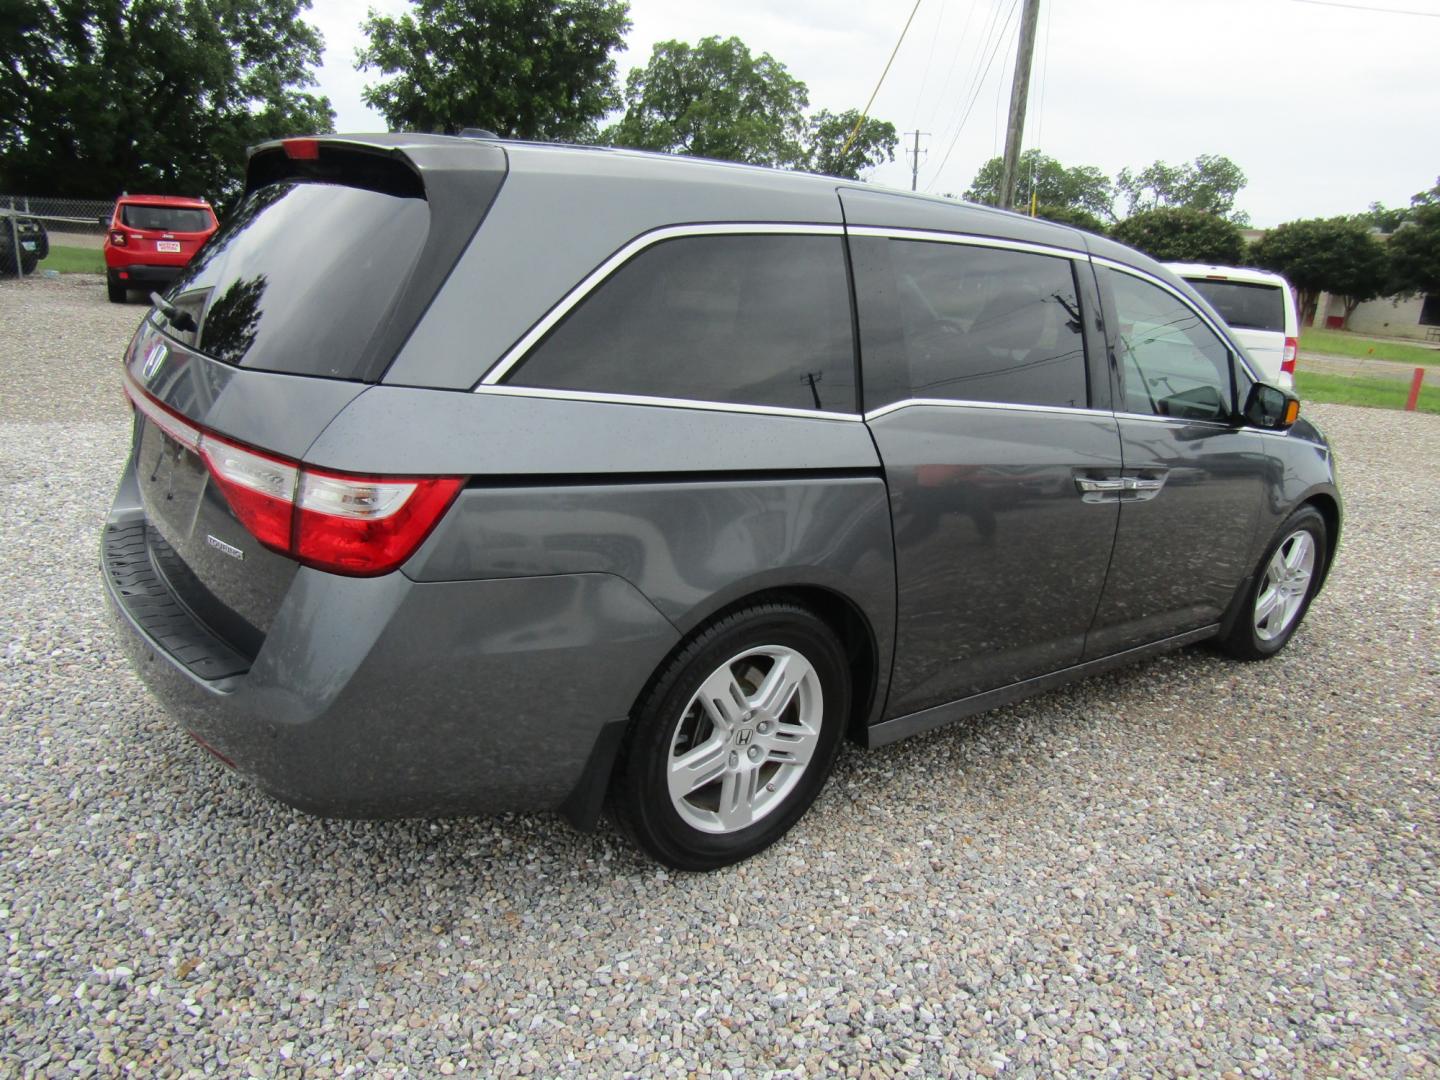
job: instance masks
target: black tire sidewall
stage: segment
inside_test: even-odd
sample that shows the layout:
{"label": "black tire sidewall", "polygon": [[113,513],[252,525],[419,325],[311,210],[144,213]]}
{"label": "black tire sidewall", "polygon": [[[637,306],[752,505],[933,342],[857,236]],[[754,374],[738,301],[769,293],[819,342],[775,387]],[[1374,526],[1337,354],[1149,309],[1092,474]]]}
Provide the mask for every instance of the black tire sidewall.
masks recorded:
{"label": "black tire sidewall", "polygon": [[[827,779],[850,710],[851,679],[842,645],[826,624],[803,607],[774,603],[733,613],[699,634],[672,662],[639,706],[623,757],[618,793],[632,836],[666,865],[685,870],[708,870],[737,862],[756,854],[786,833],[811,805]],[[748,828],[730,834],[707,834],[684,822],[670,801],[666,776],[674,730],[696,690],[722,663],[752,647],[780,645],[799,651],[817,672],[824,701],[819,745],[804,775],[781,806]]]}
{"label": "black tire sidewall", "polygon": [[[1318,589],[1328,555],[1328,538],[1324,518],[1313,507],[1305,507],[1288,517],[1262,556],[1238,617],[1234,635],[1240,653],[1259,659],[1267,658],[1280,652],[1297,632]],[[1285,631],[1277,637],[1267,641],[1259,637],[1254,628],[1254,608],[1264,584],[1269,563],[1283,543],[1296,532],[1303,529],[1310,533],[1316,546],[1315,565],[1301,606]]]}

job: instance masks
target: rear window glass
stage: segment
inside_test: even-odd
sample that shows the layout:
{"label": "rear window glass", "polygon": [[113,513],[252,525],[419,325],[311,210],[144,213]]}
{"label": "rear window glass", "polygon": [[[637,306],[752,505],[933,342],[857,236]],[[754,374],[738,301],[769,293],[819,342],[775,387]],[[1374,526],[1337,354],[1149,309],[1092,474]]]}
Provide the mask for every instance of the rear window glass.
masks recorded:
{"label": "rear window glass", "polygon": [[165,296],[197,321],[198,333],[167,332],[216,360],[246,368],[345,379],[362,377],[367,344],[382,325],[425,242],[429,224],[428,204],[422,199],[396,197],[369,190],[314,182],[281,182],[256,190],[222,226]]}
{"label": "rear window glass", "polygon": [[202,209],[128,204],[121,207],[121,221],[126,226],[137,229],[176,232],[201,232],[210,228],[212,224],[210,213]]}
{"label": "rear window glass", "polygon": [[845,412],[856,409],[855,364],[843,245],[839,237],[742,235],[680,238],[655,244],[624,265],[568,315],[506,382],[520,386]]}
{"label": "rear window glass", "polygon": [[1232,328],[1285,333],[1285,312],[1283,288],[1273,285],[1187,278],[1188,282],[1201,294]]}

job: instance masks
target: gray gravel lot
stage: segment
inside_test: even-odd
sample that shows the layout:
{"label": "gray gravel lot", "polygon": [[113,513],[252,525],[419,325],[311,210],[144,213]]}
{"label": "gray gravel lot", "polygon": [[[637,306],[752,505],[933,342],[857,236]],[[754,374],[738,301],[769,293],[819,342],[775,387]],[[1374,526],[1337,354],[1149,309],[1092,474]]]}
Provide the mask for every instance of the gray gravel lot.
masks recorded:
{"label": "gray gravel lot", "polygon": [[129,1070],[142,1075],[737,1074],[1440,1075],[1440,877],[1437,873],[1437,749],[1440,745],[1440,417],[1339,407],[1312,408],[1337,443],[1349,517],[1338,568],[1288,652],[1273,662],[1242,666],[1193,649],[876,752],[844,751],[827,791],[789,840],[745,865],[709,876],[673,875],[641,860],[608,828],[584,837],[547,815],[435,822],[352,823],[315,820],[270,802],[210,759],[169,723],[128,670],[102,624],[97,538],[128,437],[117,360],[144,308],[107,305],[99,278],[0,284],[0,640],[0,1075],[83,1076]]}

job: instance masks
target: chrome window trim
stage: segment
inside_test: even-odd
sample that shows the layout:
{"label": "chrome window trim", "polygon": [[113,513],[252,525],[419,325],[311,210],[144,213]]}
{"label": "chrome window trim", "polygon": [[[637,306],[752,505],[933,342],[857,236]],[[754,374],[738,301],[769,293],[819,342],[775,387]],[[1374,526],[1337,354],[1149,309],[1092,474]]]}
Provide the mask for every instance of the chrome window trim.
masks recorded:
{"label": "chrome window trim", "polygon": [[1201,425],[1222,430],[1243,430],[1247,429],[1246,425],[1236,425],[1224,421],[1174,417],[1157,414],[1141,414],[1129,412],[1117,411],[1112,414],[1118,419],[1134,420],[1146,422],[1154,422],[1186,426]]}
{"label": "chrome window trim", "polygon": [[1257,382],[1264,382],[1252,366],[1248,356],[1240,345],[1230,337],[1227,331],[1218,325],[1173,286],[1145,270],[1100,256],[1091,256],[1091,261],[1096,265],[1101,266],[1136,277],[1167,292],[1198,316],[1230,349],[1253,380]]}
{"label": "chrome window trim", "polygon": [[506,385],[481,385],[474,388],[473,393],[498,396],[522,397],[604,404],[632,405],[712,411],[856,423],[863,422],[863,417],[858,414],[704,400],[536,388]]}
{"label": "chrome window trim", "polygon": [[848,235],[902,240],[939,242],[951,244],[999,249],[1084,261],[1090,258],[1086,251],[1068,249],[1024,241],[976,235],[897,227],[861,226],[851,226],[848,230]]}
{"label": "chrome window trim", "polygon": [[[482,378],[474,390],[478,392],[482,387],[495,385],[517,365],[538,342],[595,289],[624,264],[648,247],[670,239],[719,235],[815,235],[844,237],[846,228],[841,224],[820,224],[765,222],[722,222],[668,226],[653,230],[634,238],[610,256],[573,288],[528,330]],[[669,402],[682,399],[650,399]]]}
{"label": "chrome window trim", "polygon": [[1118,420],[1131,420],[1187,426],[1201,425],[1221,431],[1228,431],[1236,433],[1246,433],[1274,438],[1289,439],[1293,442],[1320,448],[1328,453],[1329,449],[1325,444],[1293,435],[1290,430],[1276,431],[1258,427],[1247,423],[1236,424],[1219,421],[1170,417],[1154,414],[1140,414],[1125,412],[1114,412],[1114,417]]}
{"label": "chrome window trim", "polygon": [[870,422],[897,411],[914,406],[1014,411],[1054,414],[1079,415],[1109,419],[1113,414],[1107,409],[1085,408],[1069,406],[1060,406],[948,399],[908,398],[897,401],[867,412],[864,416],[865,421]]}

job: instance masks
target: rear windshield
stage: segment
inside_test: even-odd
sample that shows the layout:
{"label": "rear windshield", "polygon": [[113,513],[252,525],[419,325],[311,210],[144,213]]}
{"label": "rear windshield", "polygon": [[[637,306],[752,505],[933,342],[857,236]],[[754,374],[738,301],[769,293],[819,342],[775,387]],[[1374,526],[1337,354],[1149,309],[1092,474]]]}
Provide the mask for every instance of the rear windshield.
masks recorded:
{"label": "rear windshield", "polygon": [[305,181],[286,181],[265,186],[252,194],[223,225],[165,296],[197,322],[199,334],[165,331],[218,361],[247,368],[346,379],[360,379],[365,368],[365,348],[384,321],[427,238],[429,209],[424,199],[398,197],[360,188]]}
{"label": "rear windshield", "polygon": [[1186,278],[1188,282],[1210,303],[1231,328],[1285,333],[1285,311],[1283,290],[1280,286],[1204,279]]}
{"label": "rear windshield", "polygon": [[212,224],[210,213],[204,209],[126,204],[121,207],[121,219],[123,224],[131,228],[175,232],[201,232],[210,228]]}

